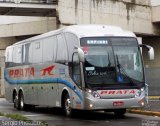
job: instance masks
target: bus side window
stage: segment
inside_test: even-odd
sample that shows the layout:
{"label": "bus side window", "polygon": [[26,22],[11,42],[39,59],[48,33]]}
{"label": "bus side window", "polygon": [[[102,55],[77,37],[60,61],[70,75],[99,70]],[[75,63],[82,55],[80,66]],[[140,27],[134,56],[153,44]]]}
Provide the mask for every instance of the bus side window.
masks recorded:
{"label": "bus side window", "polygon": [[17,46],[13,48],[13,66],[17,66],[22,65],[22,46]]}
{"label": "bus side window", "polygon": [[58,43],[57,50],[56,62],[61,63],[66,63],[67,60],[68,62],[68,55],[66,43],[64,37],[60,34],[58,35],[57,36]]}
{"label": "bus side window", "polygon": [[45,38],[41,41],[43,41],[43,55],[42,53],[43,57],[43,62],[51,62],[51,61],[55,62],[56,54],[57,42],[57,38],[55,36],[51,36],[53,37]]}
{"label": "bus side window", "polygon": [[29,65],[29,56],[30,52],[29,54],[30,45],[32,44],[28,43],[24,45],[24,49],[23,53],[24,51],[23,56],[23,64],[25,65]]}
{"label": "bus side window", "polygon": [[13,48],[7,48],[5,56],[6,60],[5,58],[5,66],[8,67],[12,67],[13,65],[13,57],[12,59],[13,52]]}
{"label": "bus side window", "polygon": [[69,62],[73,61],[72,60],[72,55],[75,49],[74,50],[75,46],[79,46],[79,40],[78,39],[74,34],[70,33],[65,33],[65,38],[67,42],[68,52],[69,58]]}
{"label": "bus side window", "polygon": [[36,41],[32,43],[31,44],[29,50],[29,61],[28,59],[29,63],[41,63],[42,61],[42,42],[40,41]]}
{"label": "bus side window", "polygon": [[78,53],[73,53],[72,62],[72,78],[77,85],[77,86],[81,87],[81,76],[80,63]]}

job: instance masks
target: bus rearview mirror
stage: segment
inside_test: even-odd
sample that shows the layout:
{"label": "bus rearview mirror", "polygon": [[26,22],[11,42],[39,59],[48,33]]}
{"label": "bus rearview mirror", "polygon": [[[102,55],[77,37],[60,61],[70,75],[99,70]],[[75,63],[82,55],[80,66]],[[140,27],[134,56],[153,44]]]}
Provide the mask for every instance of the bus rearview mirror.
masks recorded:
{"label": "bus rearview mirror", "polygon": [[84,53],[82,49],[80,48],[78,48],[78,54],[81,62],[84,62]]}
{"label": "bus rearview mirror", "polygon": [[148,51],[149,60],[154,60],[154,51],[153,47],[149,46],[150,45],[141,44],[140,47],[145,47],[149,50]]}
{"label": "bus rearview mirror", "polygon": [[148,55],[150,60],[154,60],[154,51],[153,47],[150,46],[149,50],[148,51]]}

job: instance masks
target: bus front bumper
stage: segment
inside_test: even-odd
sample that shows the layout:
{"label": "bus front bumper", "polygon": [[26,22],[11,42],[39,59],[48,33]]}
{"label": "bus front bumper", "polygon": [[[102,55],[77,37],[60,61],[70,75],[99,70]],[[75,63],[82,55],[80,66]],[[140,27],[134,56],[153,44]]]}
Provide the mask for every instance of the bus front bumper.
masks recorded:
{"label": "bus front bumper", "polygon": [[85,100],[84,109],[87,110],[100,110],[115,109],[131,108],[136,108],[143,107],[145,104],[145,97],[136,97],[138,98],[134,98],[120,99],[99,99],[93,98],[95,99],[86,98]]}

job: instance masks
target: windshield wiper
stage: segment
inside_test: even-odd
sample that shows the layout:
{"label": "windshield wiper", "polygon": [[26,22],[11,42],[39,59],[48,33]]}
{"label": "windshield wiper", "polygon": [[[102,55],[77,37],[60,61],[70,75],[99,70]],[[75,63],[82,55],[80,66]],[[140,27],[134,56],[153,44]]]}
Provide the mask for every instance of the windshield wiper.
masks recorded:
{"label": "windshield wiper", "polygon": [[108,55],[108,62],[109,60],[108,67],[112,66],[111,65],[111,61],[110,60],[109,53],[107,53]]}
{"label": "windshield wiper", "polygon": [[[119,59],[117,55],[116,54],[117,64],[119,76],[117,73],[118,78],[117,78],[119,82],[122,82],[123,80],[122,75],[123,75],[132,83],[130,84],[134,84],[134,80],[128,75],[123,66],[119,63]],[[122,70],[122,74],[121,72]]]}

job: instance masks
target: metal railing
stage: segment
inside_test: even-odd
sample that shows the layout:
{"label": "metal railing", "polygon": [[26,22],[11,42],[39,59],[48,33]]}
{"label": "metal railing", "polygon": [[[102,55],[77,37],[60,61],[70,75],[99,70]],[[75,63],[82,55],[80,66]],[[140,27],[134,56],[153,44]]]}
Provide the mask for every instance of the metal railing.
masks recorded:
{"label": "metal railing", "polygon": [[0,0],[1,4],[2,2],[9,3],[28,3],[41,4],[56,4],[57,0]]}

